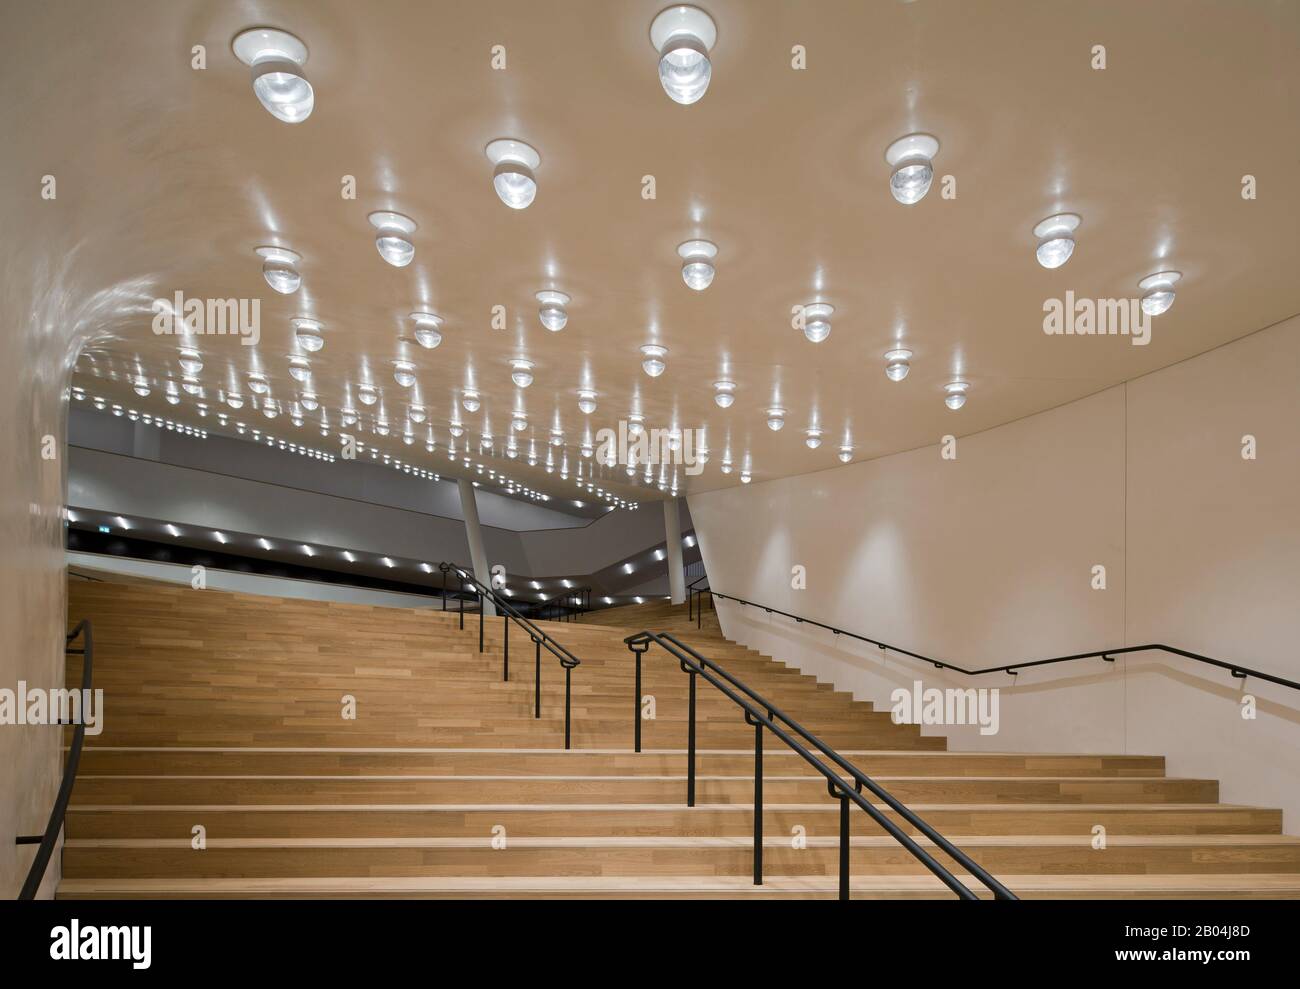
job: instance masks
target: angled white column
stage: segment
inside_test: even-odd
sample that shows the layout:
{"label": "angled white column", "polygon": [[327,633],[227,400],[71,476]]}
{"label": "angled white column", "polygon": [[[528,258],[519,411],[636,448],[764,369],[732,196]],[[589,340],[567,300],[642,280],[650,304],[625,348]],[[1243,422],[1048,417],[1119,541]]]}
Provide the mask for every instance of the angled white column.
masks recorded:
{"label": "angled white column", "polygon": [[[492,578],[484,547],[475,495],[475,488],[470,480],[460,477],[457,483],[466,530],[466,536],[470,552],[473,575],[483,585],[490,587]],[[495,610],[490,600],[484,600],[482,604],[485,616],[495,615]]]}
{"label": "angled white column", "polygon": [[673,604],[685,603],[686,596],[682,550],[682,539],[680,521],[679,503],[676,496],[663,501],[665,525],[666,551],[669,579],[670,597]]}

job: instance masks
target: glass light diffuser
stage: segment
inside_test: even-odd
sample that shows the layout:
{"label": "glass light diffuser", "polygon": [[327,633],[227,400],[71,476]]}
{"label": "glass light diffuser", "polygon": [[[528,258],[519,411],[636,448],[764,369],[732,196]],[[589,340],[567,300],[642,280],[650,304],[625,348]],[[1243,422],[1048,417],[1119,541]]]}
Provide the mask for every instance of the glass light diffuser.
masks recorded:
{"label": "glass light diffuser", "polygon": [[252,68],[252,83],[255,94],[266,110],[279,120],[289,123],[301,123],[310,116],[314,108],[314,90],[302,71],[309,55],[307,47],[301,40],[289,33],[275,29],[257,28],[241,32],[231,43],[236,58]]}
{"label": "glass light diffuser", "polygon": [[675,5],[659,13],[652,22],[650,30],[651,44],[659,56],[658,75],[664,92],[676,103],[686,106],[695,103],[705,94],[711,79],[711,64],[709,55],[717,39],[716,25],[710,16],[699,8],[686,5]]}
{"label": "glass light diffuser", "polygon": [[410,239],[418,227],[415,221],[402,214],[389,211],[378,211],[368,214],[368,220],[377,232],[376,247],[381,257],[388,263],[396,267],[404,267],[410,264],[414,256],[415,248]]}
{"label": "glass light diffuser", "polygon": [[1070,213],[1062,213],[1046,218],[1034,227],[1033,234],[1038,240],[1036,251],[1036,257],[1041,266],[1048,269],[1055,269],[1065,264],[1072,255],[1075,245],[1074,232],[1082,221],[1080,216]]}
{"label": "glass light diffuser", "polygon": [[932,160],[939,150],[939,141],[930,134],[915,133],[898,139],[887,148],[884,157],[891,168],[890,191],[897,202],[904,205],[913,205],[923,199],[930,189],[933,177]]}

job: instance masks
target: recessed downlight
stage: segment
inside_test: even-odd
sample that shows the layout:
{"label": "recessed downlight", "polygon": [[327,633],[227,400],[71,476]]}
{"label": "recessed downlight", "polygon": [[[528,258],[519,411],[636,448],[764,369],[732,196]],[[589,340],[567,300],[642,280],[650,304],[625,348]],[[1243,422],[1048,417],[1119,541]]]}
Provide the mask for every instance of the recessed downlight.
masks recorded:
{"label": "recessed downlight", "polygon": [[715,404],[722,409],[727,409],[734,404],[736,384],[729,380],[720,380],[713,383]]}
{"label": "recessed downlight", "polygon": [[578,391],[578,406],[580,411],[585,415],[589,415],[595,412],[597,407],[597,396],[596,392],[588,389],[584,389]]}
{"label": "recessed downlight", "polygon": [[657,377],[663,374],[666,368],[665,359],[668,353],[667,348],[654,344],[642,345],[640,349],[643,358],[642,367],[645,373],[651,377]]}
{"label": "recessed downlight", "polygon": [[695,103],[705,94],[711,79],[710,53],[717,41],[717,28],[712,18],[700,8],[687,5],[675,5],[660,12],[653,20],[650,29],[651,44],[659,55],[658,76],[665,92],[676,104],[687,105]]}
{"label": "recessed downlight", "polygon": [[394,379],[399,386],[406,388],[412,387],[416,381],[416,370],[415,366],[412,362],[404,360],[396,360],[393,362],[394,374]]}
{"label": "recessed downlight", "polygon": [[771,431],[780,431],[783,427],[785,423],[786,410],[778,406],[770,407],[766,412],[766,424]]}
{"label": "recessed downlight", "polygon": [[514,139],[497,139],[488,144],[484,152],[494,166],[493,181],[494,188],[500,200],[511,209],[526,209],[534,200],[538,189],[534,171],[540,166],[540,155],[530,144]]}
{"label": "recessed downlight", "polygon": [[959,410],[964,406],[969,388],[969,384],[965,381],[957,380],[945,385],[945,405],[951,410]]}
{"label": "recessed downlight", "polygon": [[903,348],[896,348],[883,355],[886,362],[886,374],[890,381],[899,382],[906,378],[910,370],[910,360],[913,351]]}
{"label": "recessed downlight", "polygon": [[375,244],[380,255],[387,263],[396,267],[404,267],[410,264],[414,256],[415,248],[410,238],[418,228],[416,222],[403,214],[389,211],[378,211],[368,214],[368,220],[377,232]]}
{"label": "recessed downlight", "polygon": [[563,329],[567,323],[568,315],[565,307],[570,301],[570,296],[563,292],[551,290],[535,292],[535,297],[540,304],[539,313],[539,320],[545,328],[552,332],[557,332]]}
{"label": "recessed downlight", "polygon": [[417,342],[426,349],[435,349],[442,341],[442,335],[440,330],[443,320],[435,314],[429,312],[417,311],[409,314],[409,318],[415,323],[414,335]]}
{"label": "recessed downlight", "polygon": [[677,252],[682,259],[681,273],[684,283],[693,290],[702,291],[710,286],[715,276],[716,271],[714,262],[718,253],[718,247],[708,240],[690,240],[678,245]]}
{"label": "recessed downlight", "polygon": [[291,294],[297,291],[301,284],[301,276],[297,268],[302,256],[286,248],[270,246],[263,246],[255,249],[255,253],[263,258],[263,274],[267,283],[272,289],[281,294]]}
{"label": "recessed downlight", "polygon": [[929,190],[933,179],[932,160],[939,150],[939,141],[931,135],[922,133],[913,133],[897,140],[888,147],[885,153],[886,162],[891,166],[890,191],[897,202],[906,205],[912,205],[922,200]]}
{"label": "recessed downlight", "polygon": [[1061,213],[1046,218],[1034,227],[1033,234],[1038,240],[1036,251],[1036,257],[1041,266],[1048,269],[1055,269],[1065,264],[1071,256],[1075,247],[1074,232],[1081,223],[1081,216],[1071,213]]}
{"label": "recessed downlight", "polygon": [[357,394],[360,401],[365,405],[370,406],[375,404],[378,399],[378,393],[376,388],[372,385],[364,383],[357,386]]}
{"label": "recessed downlight", "polygon": [[296,342],[303,350],[313,353],[320,351],[324,345],[324,340],[321,332],[323,325],[320,321],[307,317],[296,317],[291,320]]}
{"label": "recessed downlight", "polygon": [[510,361],[512,369],[511,380],[518,388],[527,388],[532,384],[534,379],[533,370],[535,366],[533,362],[522,358],[517,358]]}
{"label": "recessed downlight", "polygon": [[1142,311],[1146,314],[1152,316],[1163,314],[1172,306],[1175,296],[1175,285],[1182,277],[1179,271],[1163,271],[1150,275],[1138,282],[1139,289],[1144,292],[1141,302]]}
{"label": "recessed downlight", "polygon": [[[269,383],[264,374],[254,372],[248,375],[248,382],[249,390],[257,395],[264,395],[268,393],[270,388]],[[231,406],[236,408],[239,406]]]}
{"label": "recessed downlight", "polygon": [[252,82],[255,95],[267,111],[283,122],[298,123],[308,119],[314,107],[314,91],[302,68],[308,59],[308,49],[300,39],[282,30],[267,28],[255,28],[239,33],[232,42],[232,49],[238,59],[252,68]]}

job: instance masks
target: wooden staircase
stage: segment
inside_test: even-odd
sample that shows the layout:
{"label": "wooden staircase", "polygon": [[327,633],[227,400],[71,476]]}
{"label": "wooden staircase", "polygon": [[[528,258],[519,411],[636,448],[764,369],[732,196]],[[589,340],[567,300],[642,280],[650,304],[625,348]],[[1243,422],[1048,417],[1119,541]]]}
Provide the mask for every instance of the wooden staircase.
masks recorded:
{"label": "wooden staircase", "polygon": [[[484,653],[478,653],[478,616],[459,631],[456,614],[243,595],[114,579],[70,584],[69,616],[95,621],[95,686],[105,690],[105,729],[87,742],[67,821],[60,897],[835,897],[839,811],[821,779],[770,735],[765,753],[765,884],[751,884],[753,734],[736,707],[707,685],[700,685],[697,807],[685,807],[686,676],[657,648],[646,656],[642,694],[654,697],[656,718],[643,724],[645,752],[632,753],[633,661],[621,639],[630,631],[672,626],[678,615],[613,609],[545,628],[583,660],[573,672],[573,747],[563,747],[563,670],[542,651],[542,718],[533,718],[534,652],[518,628],[510,633],[511,680],[502,682],[502,618],[487,619]],[[945,743],[799,673],[710,633],[689,632],[701,650],[813,729],[1023,897],[1300,897],[1300,840],[1282,835],[1280,811],[1219,804],[1217,781],[1168,778],[1162,756],[952,753]],[[854,812],[851,863],[854,896],[945,897],[951,895],[863,814]],[[1091,847],[1096,825],[1106,828],[1106,850]],[[344,719],[344,695],[355,698],[356,719]],[[81,675],[73,656],[68,682]]]}

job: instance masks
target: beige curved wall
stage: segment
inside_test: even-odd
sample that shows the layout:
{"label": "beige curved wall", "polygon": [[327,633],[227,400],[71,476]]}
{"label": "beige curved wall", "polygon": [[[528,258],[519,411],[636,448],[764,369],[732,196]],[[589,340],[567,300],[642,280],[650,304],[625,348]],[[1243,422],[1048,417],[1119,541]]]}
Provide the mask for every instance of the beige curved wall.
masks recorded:
{"label": "beige curved wall", "polygon": [[[1300,680],[1300,320],[1293,318],[1219,349],[1057,409],[957,440],[957,460],[944,461],[937,446],[812,474],[690,497],[690,503],[711,583],[716,589],[972,668],[1122,645],[1162,642]],[[1300,692],[1149,653],[1109,663],[1095,660],[984,678],[945,677],[930,666],[784,620],[724,603],[719,605],[726,634],[887,708],[892,690],[920,678],[926,686],[1000,686],[1000,733],[986,737],[973,728],[924,729],[949,735],[955,748],[1165,754],[1170,774],[1219,778],[1224,801],[1284,807],[1289,832],[1300,828]],[[807,590],[791,589],[791,567],[807,567]],[[1243,692],[1257,698],[1258,718],[1241,718]],[[1092,566],[1106,566],[1106,590],[1091,588]],[[1240,456],[1246,433],[1258,440],[1257,460]]]}

